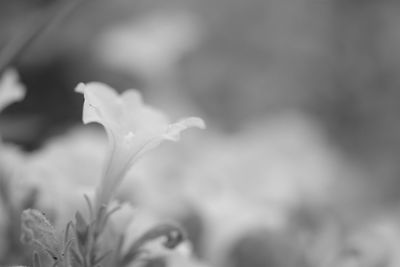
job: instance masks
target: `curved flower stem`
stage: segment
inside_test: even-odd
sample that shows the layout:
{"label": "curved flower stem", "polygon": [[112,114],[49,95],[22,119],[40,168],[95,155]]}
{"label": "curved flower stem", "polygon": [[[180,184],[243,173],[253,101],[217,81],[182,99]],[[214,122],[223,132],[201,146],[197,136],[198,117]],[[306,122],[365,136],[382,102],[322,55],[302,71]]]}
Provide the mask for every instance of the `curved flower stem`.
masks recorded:
{"label": "curved flower stem", "polygon": [[16,63],[21,56],[33,42],[45,33],[49,31],[60,23],[82,4],[83,4],[85,0],[66,0],[49,7],[44,11],[40,12],[37,12],[27,28],[23,30],[12,39],[6,45],[0,52],[0,74],[4,72],[9,66]]}

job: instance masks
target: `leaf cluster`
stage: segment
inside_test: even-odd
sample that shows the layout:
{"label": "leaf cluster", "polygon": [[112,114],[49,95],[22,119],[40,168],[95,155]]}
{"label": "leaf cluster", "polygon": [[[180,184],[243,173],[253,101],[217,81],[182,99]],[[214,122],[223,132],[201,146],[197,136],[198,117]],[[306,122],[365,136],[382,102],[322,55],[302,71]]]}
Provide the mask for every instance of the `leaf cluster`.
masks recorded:
{"label": "leaf cluster", "polygon": [[[90,219],[85,219],[81,212],[76,212],[74,220],[69,222],[66,227],[63,240],[60,239],[55,229],[47,219],[43,213],[34,209],[25,210],[22,214],[21,218],[22,228],[21,241],[25,244],[29,245],[34,249],[33,258],[33,267],[92,267],[111,266],[126,267],[131,266],[132,263],[137,262],[145,265],[155,260],[163,260],[163,255],[159,255],[146,245],[152,242],[159,242],[165,250],[172,250],[181,243],[186,240],[186,235],[182,229],[178,226],[173,224],[161,224],[154,227],[144,233],[125,249],[123,248],[126,241],[124,235],[121,233],[114,249],[110,249],[105,243],[109,241],[101,238],[107,230],[107,224],[112,214],[119,210],[119,206],[109,210],[103,205],[96,213],[93,209],[89,198],[85,196],[89,207],[90,215]],[[43,262],[43,253],[47,256]]]}

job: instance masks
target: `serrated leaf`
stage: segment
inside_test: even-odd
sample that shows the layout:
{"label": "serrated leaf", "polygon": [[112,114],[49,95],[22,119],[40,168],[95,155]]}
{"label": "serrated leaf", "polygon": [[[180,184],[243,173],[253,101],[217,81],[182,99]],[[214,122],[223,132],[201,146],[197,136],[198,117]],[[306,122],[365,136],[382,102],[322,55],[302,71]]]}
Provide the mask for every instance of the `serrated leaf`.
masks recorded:
{"label": "serrated leaf", "polygon": [[37,210],[33,209],[28,209],[22,212],[21,219],[21,242],[33,246],[34,248],[48,252],[52,257],[52,258],[56,260],[60,258],[60,248],[62,247],[59,242],[54,228],[44,215],[43,213]]}

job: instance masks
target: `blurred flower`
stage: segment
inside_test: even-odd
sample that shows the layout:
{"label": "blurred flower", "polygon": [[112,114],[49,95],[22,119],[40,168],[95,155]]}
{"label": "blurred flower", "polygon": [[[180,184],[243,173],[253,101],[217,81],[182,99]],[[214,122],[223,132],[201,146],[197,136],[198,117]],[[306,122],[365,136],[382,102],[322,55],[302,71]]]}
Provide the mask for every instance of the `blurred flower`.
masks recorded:
{"label": "blurred flower", "polygon": [[[0,181],[1,185],[0,200],[0,258],[4,258],[4,253],[7,253],[7,248],[10,242],[6,237],[10,236],[7,226],[11,223],[9,214],[10,210],[9,206],[11,202],[20,204],[23,200],[25,196],[22,190],[13,190],[15,185],[18,183],[14,178],[18,177],[25,158],[23,153],[16,146],[3,143],[0,135]],[[0,113],[9,105],[14,102],[22,99],[25,95],[25,88],[18,80],[18,75],[16,71],[8,68],[0,77]]]}
{"label": "blurred flower", "polygon": [[125,73],[137,75],[149,79],[156,79],[168,73],[174,72],[178,61],[187,53],[195,49],[200,42],[201,34],[201,29],[199,21],[193,13],[181,11],[169,12],[165,11],[147,15],[139,19],[135,18],[114,26],[105,31],[96,43],[97,53],[101,60],[107,65],[115,69],[121,70]]}
{"label": "blurred flower", "polygon": [[101,173],[101,168],[107,146],[107,141],[104,133],[90,127],[77,127],[60,136],[55,137],[51,139],[40,149],[26,156],[22,170],[21,169],[23,178],[20,187],[36,188],[39,192],[38,204],[37,208],[55,216],[54,221],[56,228],[63,228],[77,210],[85,210],[84,194],[91,196],[94,194],[94,188]]}
{"label": "blurred flower", "polygon": [[135,162],[146,152],[156,147],[165,140],[176,141],[180,140],[180,132],[191,127],[206,128],[202,119],[195,117],[183,119],[175,123],[170,124],[166,116],[161,112],[143,103],[140,93],[134,90],[127,90],[119,96],[113,89],[106,85],[101,83],[96,83],[82,84],[77,85],[76,91],[84,94],[83,123],[97,122],[103,125],[107,133],[110,145],[109,157],[106,163],[101,183],[96,192],[96,202],[97,208],[109,202],[115,190],[122,180],[126,173]]}
{"label": "blurred flower", "polygon": [[5,71],[1,78],[0,79],[0,112],[11,103],[21,100],[25,95],[25,88],[18,80],[18,75],[16,71],[12,69],[8,69],[10,70]]}
{"label": "blurred flower", "polygon": [[400,262],[400,258],[399,254],[400,248],[400,228],[398,222],[398,216],[389,215],[372,219],[372,220],[366,223],[358,223],[353,231],[348,234],[341,252],[338,262],[334,262],[333,266],[358,267],[365,266],[369,267],[382,266],[392,267],[399,266]]}

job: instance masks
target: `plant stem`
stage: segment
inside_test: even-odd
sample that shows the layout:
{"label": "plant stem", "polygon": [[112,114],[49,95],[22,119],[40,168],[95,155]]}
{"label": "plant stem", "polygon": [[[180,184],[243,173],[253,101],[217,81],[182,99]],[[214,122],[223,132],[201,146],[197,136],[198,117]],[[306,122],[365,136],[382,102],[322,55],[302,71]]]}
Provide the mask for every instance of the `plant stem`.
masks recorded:
{"label": "plant stem", "polygon": [[33,16],[32,22],[30,22],[26,29],[15,35],[0,52],[0,74],[4,72],[9,66],[15,64],[31,44],[45,33],[49,31],[59,24],[81,5],[86,0],[64,0],[47,8],[43,11],[39,12]]}

